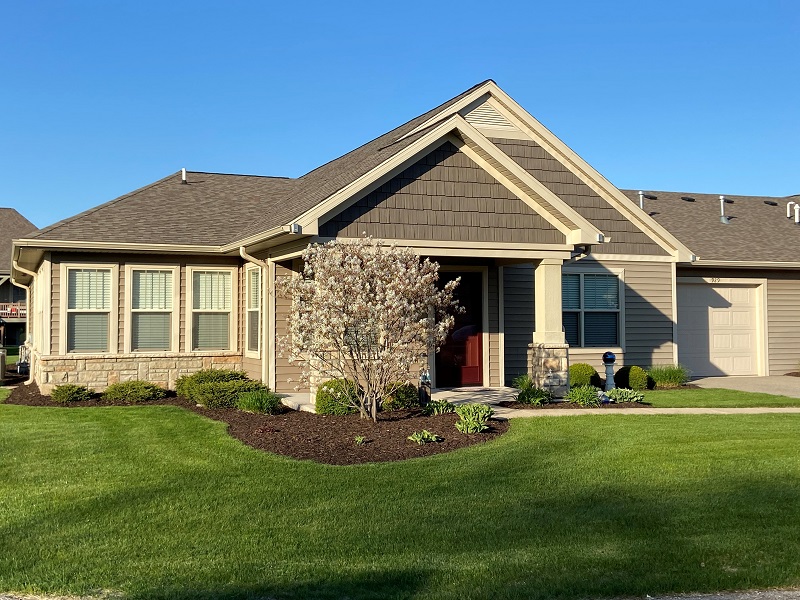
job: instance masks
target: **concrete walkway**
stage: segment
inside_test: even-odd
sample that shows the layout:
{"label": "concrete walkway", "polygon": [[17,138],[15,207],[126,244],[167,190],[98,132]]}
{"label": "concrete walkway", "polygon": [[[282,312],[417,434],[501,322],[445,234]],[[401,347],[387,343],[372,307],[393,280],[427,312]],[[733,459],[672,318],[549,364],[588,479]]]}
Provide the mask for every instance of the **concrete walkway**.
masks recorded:
{"label": "concrete walkway", "polygon": [[800,398],[800,377],[784,376],[764,376],[736,377],[730,376],[728,377],[711,377],[692,380],[691,383],[703,388],[718,388],[748,392],[756,392]]}
{"label": "concrete walkway", "polygon": [[[496,417],[507,418],[565,416],[626,414],[627,415],[734,414],[793,413],[800,413],[800,407],[766,407],[744,408],[612,408],[562,409],[558,408],[538,409],[515,409],[496,406],[500,401],[513,401],[516,392],[515,388],[477,388],[472,387],[437,390],[432,395],[433,400],[446,400],[455,404],[476,403],[489,404],[493,406]],[[800,378],[777,377],[768,379],[790,379],[797,380],[798,393],[796,397],[800,397]],[[768,378],[719,378],[723,379],[766,379]],[[758,391],[765,391],[763,387]],[[780,392],[766,392],[778,394]]]}
{"label": "concrete walkway", "polygon": [[[434,390],[431,398],[435,400],[446,400],[454,404],[481,403],[493,405],[496,417],[509,418],[559,416],[577,416],[591,414],[609,415],[614,414],[638,415],[723,414],[800,413],[800,407],[712,408],[605,408],[583,409],[552,408],[544,409],[515,409],[498,406],[499,402],[515,400],[516,390],[510,387],[489,388],[483,387],[465,387],[448,389]],[[800,398],[800,378],[781,376],[769,377],[727,377],[698,379],[691,382],[701,387],[718,388],[766,393]],[[295,410],[314,412],[314,406],[308,393],[286,395],[282,400],[284,404]]]}

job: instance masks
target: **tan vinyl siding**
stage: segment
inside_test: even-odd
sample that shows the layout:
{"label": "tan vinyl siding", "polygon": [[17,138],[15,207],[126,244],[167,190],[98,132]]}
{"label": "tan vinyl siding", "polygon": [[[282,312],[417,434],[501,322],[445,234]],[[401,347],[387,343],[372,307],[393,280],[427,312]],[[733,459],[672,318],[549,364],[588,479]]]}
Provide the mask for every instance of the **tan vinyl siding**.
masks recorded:
{"label": "tan vinyl siding", "polygon": [[565,236],[465,155],[457,150],[453,144],[448,142],[322,225],[320,235],[326,237],[360,237],[365,233],[379,238],[447,241],[517,243],[565,243]]}
{"label": "tan vinyl siding", "polygon": [[800,273],[789,277],[769,278],[767,286],[767,307],[769,370],[771,375],[779,375],[800,370]]}
{"label": "tan vinyl siding", "polygon": [[247,376],[257,381],[261,381],[262,377],[262,365],[261,360],[245,356],[242,361],[243,369]]}
{"label": "tan vinyl siding", "polygon": [[[618,357],[618,366],[635,365],[645,367],[655,364],[673,364],[674,357],[671,264],[666,262],[602,261],[582,260],[570,266],[573,272],[593,266],[595,270],[583,272],[602,272],[604,268],[611,272],[624,269],[624,351]],[[602,367],[602,354],[608,348],[570,348],[570,363],[587,362],[601,371]]]}
{"label": "tan vinyl siding", "polygon": [[564,165],[534,141],[491,138],[492,142],[556,195],[611,238],[611,242],[602,244],[597,251],[607,254],[667,255],[667,252],[575,175]]}
{"label": "tan vinyl siding", "polygon": [[500,371],[500,357],[501,353],[500,338],[499,313],[499,299],[498,268],[494,265],[490,265],[488,272],[488,315],[489,337],[489,380],[488,385],[493,386],[497,386],[502,385],[502,377]]}
{"label": "tan vinyl siding", "polygon": [[504,377],[504,384],[509,386],[514,377],[528,372],[527,355],[528,345],[532,343],[532,338],[535,326],[534,286],[534,271],[532,263],[522,265],[508,265],[503,268],[504,349],[505,372]]}
{"label": "tan vinyl siding", "polygon": [[[276,358],[275,366],[276,372],[276,379],[275,390],[280,393],[286,393],[305,392],[309,391],[308,386],[301,386],[298,390],[294,389],[299,383],[302,368],[296,363],[292,364],[278,352]],[[276,349],[278,345],[278,339],[288,334],[286,320],[291,308],[291,300],[278,294],[276,298],[275,321],[275,331]],[[299,269],[299,265],[290,268],[289,263],[278,263],[276,267],[276,278],[291,277],[293,268]]]}
{"label": "tan vinyl siding", "polygon": [[51,323],[50,342],[50,354],[59,354],[60,329],[60,308],[59,304],[60,286],[60,263],[53,257],[51,272],[50,301],[50,319]]}

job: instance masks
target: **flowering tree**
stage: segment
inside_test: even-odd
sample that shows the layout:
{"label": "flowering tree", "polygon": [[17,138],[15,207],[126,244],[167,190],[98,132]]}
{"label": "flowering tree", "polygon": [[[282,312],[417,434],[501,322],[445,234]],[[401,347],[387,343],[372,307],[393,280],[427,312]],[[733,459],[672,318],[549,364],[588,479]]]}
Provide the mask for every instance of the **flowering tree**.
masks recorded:
{"label": "flowering tree", "polygon": [[304,269],[302,275],[278,281],[278,293],[291,298],[293,307],[287,320],[288,335],[279,340],[280,350],[292,361],[302,364],[301,381],[308,382],[312,375],[323,379],[345,378],[359,383],[357,397],[347,399],[351,406],[359,410],[362,417],[377,420],[377,408],[400,385],[417,376],[412,370],[426,364],[428,354],[438,351],[455,321],[450,313],[459,309],[452,293],[459,281],[448,282],[441,290],[437,286],[439,264],[428,259],[422,260],[409,249],[390,246],[366,237],[355,241],[332,241],[322,245],[311,245],[303,253]]}

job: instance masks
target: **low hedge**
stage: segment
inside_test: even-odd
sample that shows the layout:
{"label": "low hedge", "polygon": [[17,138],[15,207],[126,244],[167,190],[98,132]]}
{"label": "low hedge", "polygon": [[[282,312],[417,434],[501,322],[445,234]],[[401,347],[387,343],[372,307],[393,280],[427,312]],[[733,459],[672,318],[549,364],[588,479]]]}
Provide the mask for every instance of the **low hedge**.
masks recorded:
{"label": "low hedge", "polygon": [[103,399],[116,402],[128,402],[133,404],[163,399],[166,395],[166,390],[154,384],[145,381],[137,380],[132,381],[121,382],[110,385],[103,393]]}
{"label": "low hedge", "polygon": [[590,385],[598,388],[602,388],[602,381],[596,369],[587,363],[574,363],[569,366],[569,381],[570,387],[578,387]]}
{"label": "low hedge", "polygon": [[176,382],[176,391],[178,395],[190,400],[198,401],[195,395],[195,387],[202,384],[211,383],[216,383],[232,381],[251,381],[244,372],[227,369],[206,369],[195,372],[193,375],[184,375],[178,378]]}
{"label": "low hedge", "polygon": [[350,380],[344,379],[333,379],[326,382],[318,388],[315,399],[315,413],[325,415],[344,415],[354,413],[358,410],[351,406],[358,394],[358,387],[356,383]]}
{"label": "low hedge", "polygon": [[195,384],[192,389],[192,400],[207,408],[236,408],[241,395],[247,392],[269,392],[269,388],[261,383],[253,380],[243,380],[236,379],[225,381],[214,381],[206,383]]}
{"label": "low hedge", "polygon": [[634,365],[620,368],[614,376],[614,382],[617,387],[636,390],[653,389],[654,383],[643,368]]}
{"label": "low hedge", "polygon": [[50,396],[51,400],[56,403],[64,405],[75,402],[89,400],[93,398],[94,392],[86,386],[73,384],[63,384],[55,387]]}
{"label": "low hedge", "polygon": [[418,388],[409,382],[404,384],[397,384],[390,386],[393,390],[385,399],[382,406],[383,410],[388,411],[416,408],[420,406]]}

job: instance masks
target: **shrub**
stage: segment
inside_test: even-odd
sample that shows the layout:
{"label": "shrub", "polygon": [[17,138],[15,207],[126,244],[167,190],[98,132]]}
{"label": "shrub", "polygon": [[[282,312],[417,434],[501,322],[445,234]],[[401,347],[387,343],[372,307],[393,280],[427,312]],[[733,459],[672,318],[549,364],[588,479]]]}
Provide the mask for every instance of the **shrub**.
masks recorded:
{"label": "shrub", "polygon": [[108,401],[119,402],[139,403],[163,399],[166,395],[166,390],[156,385],[146,381],[135,380],[111,384],[103,393],[103,398]]}
{"label": "shrub", "polygon": [[589,385],[583,385],[581,386],[571,387],[565,399],[569,401],[577,404],[583,407],[595,407],[600,405],[600,400],[598,396],[599,389],[597,387]]}
{"label": "shrub", "polygon": [[282,405],[280,397],[267,388],[259,390],[244,392],[239,395],[236,404],[236,408],[243,411],[252,413],[273,414],[280,412]]}
{"label": "shrub", "polygon": [[56,386],[51,395],[51,400],[56,403],[65,405],[70,403],[92,399],[93,395],[93,391],[83,385],[66,384]]}
{"label": "shrub", "polygon": [[191,400],[198,401],[194,396],[194,388],[200,384],[234,381],[250,381],[246,374],[241,371],[226,369],[206,369],[195,372],[191,375],[180,376],[176,382],[176,391],[178,395]]}
{"label": "shrub", "polygon": [[620,403],[644,402],[644,395],[642,392],[630,389],[622,388],[614,388],[607,393],[608,398],[615,402]]}
{"label": "shrub", "polygon": [[247,392],[269,391],[269,388],[258,382],[251,380],[240,380],[234,379],[225,381],[214,381],[205,383],[195,384],[192,388],[192,399],[199,404],[207,408],[233,408],[237,406],[240,395]]}
{"label": "shrub", "polygon": [[456,412],[455,405],[445,400],[433,400],[425,406],[423,411],[425,415],[439,415]]}
{"label": "shrub", "polygon": [[406,438],[421,445],[428,443],[435,442],[439,442],[443,440],[443,438],[426,430],[422,430],[421,432],[415,432]]}
{"label": "shrub", "polygon": [[586,363],[576,363],[569,366],[569,379],[571,387],[593,386],[599,388],[603,385],[601,379],[595,368]]}
{"label": "shrub", "polygon": [[656,388],[661,389],[668,389],[680,387],[688,382],[690,373],[688,369],[682,365],[678,364],[676,365],[655,365],[650,368],[647,373],[654,383]]}
{"label": "shrub", "polygon": [[357,404],[358,391],[358,387],[355,382],[345,379],[333,379],[326,382],[318,388],[315,400],[315,413],[325,415],[344,415],[356,412],[358,410],[352,405]]}
{"label": "shrub", "polygon": [[389,411],[415,408],[419,406],[419,392],[416,386],[410,383],[396,384],[392,386],[395,389],[385,399],[382,406],[383,410]]}
{"label": "shrub", "polygon": [[552,402],[553,396],[550,391],[542,388],[530,387],[532,388],[523,389],[516,395],[515,400],[520,403],[534,406],[538,406]]}
{"label": "shrub", "polygon": [[492,407],[488,405],[479,403],[474,403],[456,406],[455,411],[459,415],[459,420],[455,425],[458,430],[463,433],[479,433],[488,429],[488,420],[494,413]]}
{"label": "shrub", "polygon": [[653,383],[645,370],[640,367],[634,365],[620,368],[614,376],[614,382],[617,387],[638,390],[652,389]]}

